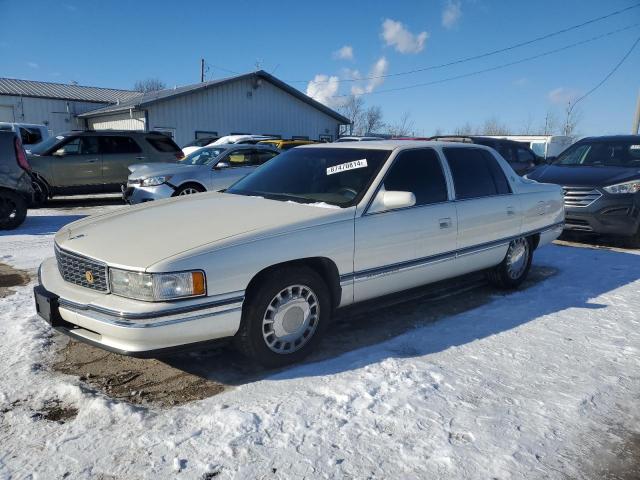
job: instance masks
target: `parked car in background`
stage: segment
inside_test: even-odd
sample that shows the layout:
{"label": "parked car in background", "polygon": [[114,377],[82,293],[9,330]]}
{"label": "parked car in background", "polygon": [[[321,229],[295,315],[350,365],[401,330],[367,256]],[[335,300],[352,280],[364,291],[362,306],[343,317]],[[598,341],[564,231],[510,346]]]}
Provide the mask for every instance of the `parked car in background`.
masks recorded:
{"label": "parked car in background", "polygon": [[34,187],[42,201],[57,195],[121,192],[121,185],[126,184],[129,173],[128,167],[136,163],[175,162],[183,158],[183,153],[169,136],[156,132],[116,131],[73,131],[52,137],[31,149],[29,160],[35,176]]}
{"label": "parked car in background", "polygon": [[31,201],[33,193],[29,171],[30,167],[19,137],[12,131],[0,131],[0,230],[13,229],[24,223],[27,213],[28,205]]}
{"label": "parked car in background", "polygon": [[200,148],[208,145],[214,142],[220,138],[219,136],[209,136],[207,137],[202,137],[194,140],[182,146],[182,151],[185,156]]}
{"label": "parked car in background", "polygon": [[109,350],[132,355],[155,356],[181,347],[200,348],[205,340],[232,338],[242,352],[265,366],[279,366],[300,360],[318,345],[337,308],[474,271],[488,271],[488,278],[501,288],[515,288],[523,282],[529,271],[534,250],[559,236],[564,218],[561,187],[522,180],[496,151],[479,145],[429,142],[381,141],[301,146],[282,153],[222,193],[206,193],[118,211],[69,223],[55,235],[55,257],[43,261],[34,293],[39,314],[55,328],[75,338]]}
{"label": "parked car in background", "polygon": [[533,170],[537,164],[543,163],[543,159],[539,157],[526,145],[515,141],[482,136],[457,136],[435,136],[430,138],[430,140],[441,141],[450,141],[455,142],[472,143],[482,145],[495,149],[508,162],[518,175],[523,175]]}
{"label": "parked car in background", "polygon": [[20,137],[23,148],[27,150],[50,137],[49,132],[46,126],[41,124],[14,123],[8,122],[0,122],[0,131],[13,131]]}
{"label": "parked car in background", "polygon": [[279,153],[274,147],[267,145],[244,145],[224,144],[220,145],[204,147],[192,153],[179,162],[171,163],[136,164],[129,167],[130,173],[126,187],[123,191],[123,198],[127,203],[134,204],[172,197],[225,189]]}
{"label": "parked car in background", "polygon": [[621,135],[617,136],[589,137],[580,140],[567,149],[550,165],[540,166],[526,177],[541,182],[558,184],[563,187],[566,214],[565,229],[578,232],[619,235],[627,238],[631,246],[640,248],[640,135]]}
{"label": "parked car in background", "polygon": [[385,139],[381,137],[371,136],[343,136],[334,141],[333,143],[351,142],[360,141],[376,141],[383,140]]}
{"label": "parked car in background", "polygon": [[552,161],[572,144],[577,139],[571,136],[549,135],[507,135],[505,136],[487,136],[487,137],[511,140],[528,145],[537,156],[543,159],[548,163]]}
{"label": "parked car in background", "polygon": [[310,140],[297,140],[275,139],[271,140],[263,140],[257,143],[263,145],[270,145],[276,148],[281,151],[288,150],[297,146],[318,143]]}
{"label": "parked car in background", "polygon": [[229,135],[221,137],[208,145],[234,144],[255,144],[261,141],[273,139],[278,139],[272,136],[258,135],[252,135],[248,134],[246,135]]}

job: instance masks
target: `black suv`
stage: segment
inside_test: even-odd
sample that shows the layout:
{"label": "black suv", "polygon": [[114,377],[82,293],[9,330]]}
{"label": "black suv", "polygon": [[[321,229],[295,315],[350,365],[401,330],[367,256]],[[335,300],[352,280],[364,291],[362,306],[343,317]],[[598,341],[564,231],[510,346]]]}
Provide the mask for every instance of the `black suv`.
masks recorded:
{"label": "black suv", "polygon": [[32,148],[28,157],[36,179],[34,186],[40,200],[45,200],[55,195],[64,195],[121,192],[121,185],[126,184],[129,173],[128,166],[138,163],[175,162],[184,156],[181,150],[169,136],[157,132],[121,131],[106,130],[102,131],[74,131],[60,134],[52,137]]}
{"label": "black suv", "polygon": [[543,163],[543,159],[535,154],[527,145],[513,140],[492,138],[493,137],[473,136],[455,136],[438,136],[430,137],[429,140],[440,141],[448,141],[479,144],[490,147],[497,151],[511,166],[518,175],[523,175],[533,170],[538,164]]}
{"label": "black suv", "polygon": [[0,131],[0,229],[14,229],[24,222],[27,212],[27,206],[31,201],[33,193],[31,185],[30,167],[20,140],[13,131]]}
{"label": "black suv", "polygon": [[541,182],[557,184],[563,186],[566,217],[564,229],[572,231],[620,235],[628,238],[631,245],[640,248],[640,135],[619,135],[617,136],[587,137],[575,143],[561,154],[552,164],[541,166],[525,177]]}

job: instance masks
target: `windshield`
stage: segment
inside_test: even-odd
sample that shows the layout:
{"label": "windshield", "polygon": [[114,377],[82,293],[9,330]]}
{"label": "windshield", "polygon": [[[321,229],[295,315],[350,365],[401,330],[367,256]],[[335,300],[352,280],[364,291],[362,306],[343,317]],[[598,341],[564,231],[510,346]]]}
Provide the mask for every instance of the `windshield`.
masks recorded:
{"label": "windshield", "polygon": [[225,151],[225,149],[217,148],[203,148],[196,151],[188,155],[183,159],[178,162],[180,163],[190,165],[208,165],[214,162],[219,155]]}
{"label": "windshield", "polygon": [[384,150],[345,148],[296,148],[284,152],[263,165],[253,173],[234,184],[227,192],[235,194],[261,196],[272,199],[290,200],[302,203],[310,203],[323,202],[344,207],[357,203],[367,190],[373,179],[391,152]]}
{"label": "windshield", "polygon": [[30,150],[31,154],[39,155],[43,155],[45,153],[57,144],[65,140],[66,137],[62,135],[57,135],[59,136],[50,137],[44,141],[36,145],[31,147]]}
{"label": "windshield", "polygon": [[553,164],[564,166],[582,166],[605,167],[609,166],[638,168],[640,165],[640,141],[620,141],[598,142],[594,142],[581,143],[574,145],[561,154]]}

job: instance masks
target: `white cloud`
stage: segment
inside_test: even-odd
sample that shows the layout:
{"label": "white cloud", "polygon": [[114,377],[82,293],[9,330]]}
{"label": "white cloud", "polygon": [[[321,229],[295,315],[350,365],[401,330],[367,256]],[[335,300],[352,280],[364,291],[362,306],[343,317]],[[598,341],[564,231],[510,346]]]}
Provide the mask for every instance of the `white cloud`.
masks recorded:
{"label": "white cloud", "polygon": [[333,58],[335,59],[346,60],[353,60],[354,58],[353,47],[350,45],[345,45],[333,53]]}
{"label": "white cloud", "polygon": [[307,84],[306,94],[317,101],[328,106],[336,106],[340,103],[338,98],[334,97],[337,95],[339,87],[339,78],[336,76],[329,76],[322,74],[317,74],[312,81]]}
{"label": "white cloud", "polygon": [[462,14],[461,5],[460,0],[447,0],[444,8],[442,12],[442,24],[445,28],[450,29],[454,27],[458,22]]}
{"label": "white cloud", "polygon": [[382,25],[382,37],[385,41],[387,46],[393,46],[399,52],[404,54],[417,53],[423,50],[426,41],[430,34],[424,31],[416,35],[407,30],[401,22],[390,19],[385,19]]}
{"label": "white cloud", "polygon": [[[381,57],[373,65],[369,74],[370,77],[364,85],[353,85],[350,92],[354,95],[360,95],[366,93],[370,93],[383,84],[385,79],[383,76],[387,74],[389,63],[385,57]],[[359,78],[359,76],[351,77],[354,78]]]}
{"label": "white cloud", "polygon": [[574,89],[562,87],[557,88],[552,90],[547,94],[548,98],[552,103],[559,104],[566,104],[573,101],[580,96],[580,92]]}
{"label": "white cloud", "polygon": [[512,83],[515,85],[519,87],[523,87],[529,84],[529,79],[525,77],[522,77],[517,79]]}
{"label": "white cloud", "polygon": [[29,68],[37,69],[39,68],[39,64],[35,62],[27,62],[27,66],[31,67]]}

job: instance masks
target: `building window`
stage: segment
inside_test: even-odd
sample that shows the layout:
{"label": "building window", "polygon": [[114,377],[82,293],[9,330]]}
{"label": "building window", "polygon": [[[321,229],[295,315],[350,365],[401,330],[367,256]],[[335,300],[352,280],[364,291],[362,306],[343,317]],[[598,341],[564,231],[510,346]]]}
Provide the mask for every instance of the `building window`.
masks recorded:
{"label": "building window", "polygon": [[292,136],[292,140],[309,140],[309,136]]}
{"label": "building window", "polygon": [[319,135],[319,140],[322,142],[332,142],[333,140],[333,135],[326,134],[323,134]]}
{"label": "building window", "polygon": [[218,132],[216,131],[195,131],[195,139],[205,138],[214,137],[218,137]]}

